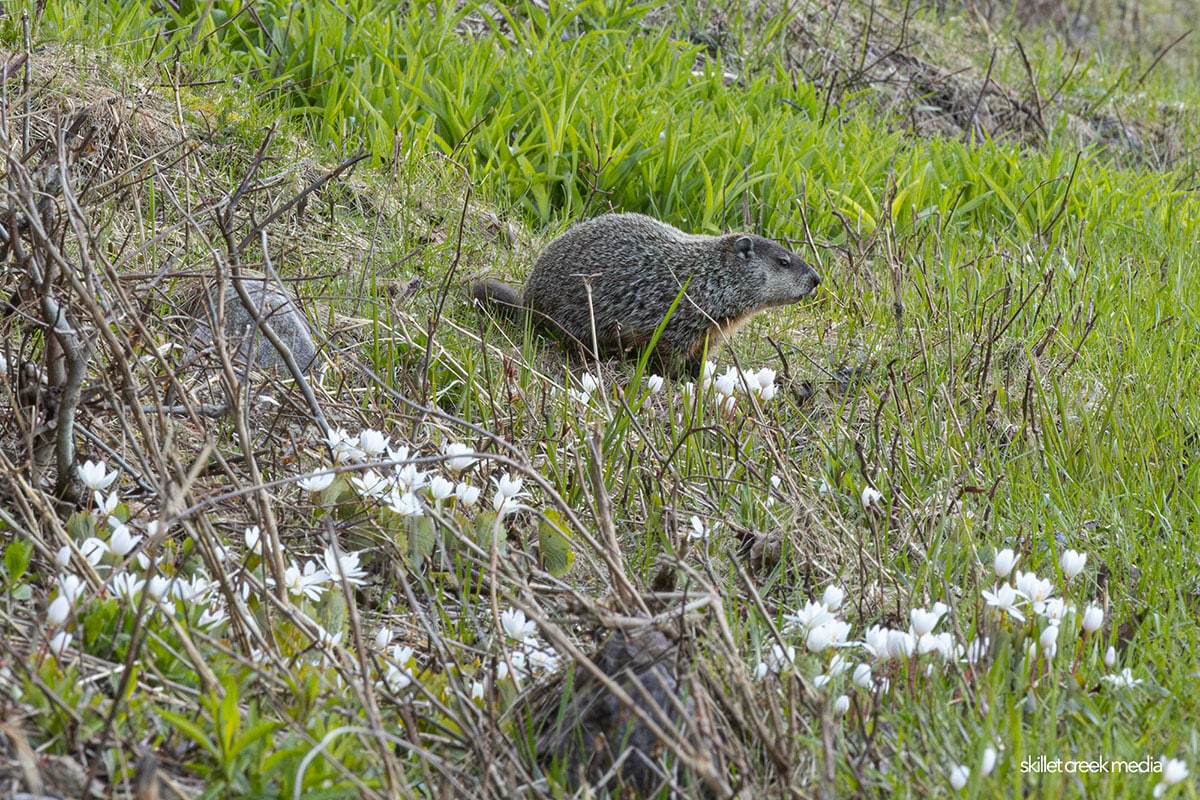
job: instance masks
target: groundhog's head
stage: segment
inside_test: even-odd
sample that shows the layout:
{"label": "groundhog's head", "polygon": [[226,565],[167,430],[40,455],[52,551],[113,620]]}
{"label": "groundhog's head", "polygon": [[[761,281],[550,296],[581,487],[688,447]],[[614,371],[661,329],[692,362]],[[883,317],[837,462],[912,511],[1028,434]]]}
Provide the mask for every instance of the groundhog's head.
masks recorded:
{"label": "groundhog's head", "polygon": [[819,274],[799,256],[777,243],[759,235],[738,235],[733,242],[733,258],[739,270],[753,277],[759,300],[759,307],[785,305],[797,302],[813,293],[821,281]]}

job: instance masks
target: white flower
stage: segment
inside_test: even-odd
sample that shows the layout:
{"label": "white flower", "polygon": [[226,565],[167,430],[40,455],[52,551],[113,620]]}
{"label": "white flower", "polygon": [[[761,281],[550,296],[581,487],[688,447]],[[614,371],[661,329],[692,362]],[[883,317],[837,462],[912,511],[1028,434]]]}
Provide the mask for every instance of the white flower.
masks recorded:
{"label": "white flower", "polygon": [[250,526],[245,529],[244,534],[244,539],[247,550],[251,553],[262,556],[262,539],[260,530],[258,526]]}
{"label": "white flower", "polygon": [[864,509],[870,511],[883,505],[884,495],[879,491],[869,485],[863,488],[861,495],[861,503]]}
{"label": "white flower", "polygon": [[836,647],[844,645],[848,637],[852,624],[839,620],[833,619],[815,628],[811,629],[806,638],[806,647],[813,652],[820,652],[830,646]]}
{"label": "white flower", "polygon": [[1106,667],[1110,669],[1114,666],[1117,660],[1117,653],[1115,647],[1110,645],[1105,652],[1104,661]]}
{"label": "white flower", "polygon": [[931,610],[916,608],[910,611],[910,618],[912,625],[912,632],[918,639],[930,633],[945,612],[944,606],[940,611],[936,606]]}
{"label": "white flower", "polygon": [[485,690],[485,685],[482,681],[474,680],[471,685],[471,689],[470,696],[473,701],[480,701],[484,698]]}
{"label": "white flower", "polygon": [[1188,777],[1189,772],[1185,762],[1174,758],[1168,759],[1164,754],[1160,759],[1161,781],[1155,788],[1154,797],[1160,797],[1169,787],[1182,782]]}
{"label": "white flower", "polygon": [[539,647],[531,647],[527,641],[527,661],[530,667],[533,671],[544,672],[551,672],[557,670],[559,664],[557,655],[551,650]]}
{"label": "white flower", "polygon": [[740,373],[736,368],[732,367],[716,380],[715,385],[717,393],[724,397],[732,397],[740,383]]}
{"label": "white flower", "polygon": [[360,434],[358,438],[358,448],[366,455],[372,457],[376,457],[383,453],[388,446],[390,437],[384,436],[382,432],[372,429],[365,429]]}
{"label": "white flower", "polygon": [[1056,649],[1059,627],[1055,625],[1048,625],[1042,632],[1039,637],[1039,645],[1043,651]]}
{"label": "white flower", "polygon": [[706,392],[711,385],[716,369],[716,365],[711,361],[706,360],[702,366],[700,377],[702,387]]}
{"label": "white flower", "polygon": [[1019,558],[1010,547],[999,551],[995,555],[993,565],[994,572],[998,578],[1006,578],[1012,571]]}
{"label": "white flower", "polygon": [[516,477],[511,474],[492,479],[496,486],[496,493],[493,499],[493,507],[498,515],[503,516],[518,510],[521,506],[516,502],[510,502],[528,495],[521,490],[523,481],[520,477]]}
{"label": "white flower", "polygon": [[386,649],[391,640],[393,633],[391,629],[383,625],[376,633],[374,637],[374,643],[375,649],[382,651]]}
{"label": "white flower", "polygon": [[503,629],[508,637],[517,641],[523,641],[536,635],[537,631],[536,622],[527,619],[522,609],[511,608],[500,613],[500,621]]}
{"label": "white flower", "polygon": [[48,644],[48,649],[57,659],[61,659],[70,645],[73,639],[73,634],[63,631],[59,631],[50,638]]}
{"label": "white flower", "polygon": [[1067,602],[1060,598],[1050,598],[1045,603],[1041,612],[1051,625],[1058,625],[1067,617],[1074,614],[1076,610],[1074,605]]}
{"label": "white flower", "polygon": [[1125,689],[1132,688],[1142,685],[1145,681],[1134,677],[1131,669],[1126,667],[1119,674],[1102,676],[1101,680],[1103,680],[1111,685],[1115,688]]}
{"label": "white flower", "polygon": [[70,565],[71,553],[71,548],[69,545],[65,545],[57,551],[55,557],[55,562],[60,567],[65,568]]}
{"label": "white flower", "polygon": [[428,477],[427,473],[419,469],[416,464],[408,463],[396,468],[395,475],[395,481],[397,488],[403,491],[415,491],[425,485],[428,481]]}
{"label": "white flower", "polygon": [[399,465],[409,460],[410,448],[406,445],[401,445],[394,448],[389,445],[386,449],[387,456],[386,461],[395,465]]}
{"label": "white flower", "polygon": [[1085,610],[1082,619],[1082,630],[1088,633],[1093,633],[1100,629],[1103,623],[1104,617],[1103,611],[1100,607],[1093,605],[1089,605]]}
{"label": "white flower", "polygon": [[961,645],[956,643],[951,632],[945,631],[932,636],[936,641],[936,649],[944,660],[948,661],[956,657],[960,658],[964,655],[965,650]]}
{"label": "white flower", "polygon": [[444,501],[455,493],[455,484],[439,475],[434,477],[429,484],[429,490],[431,495],[435,501]]}
{"label": "white flower", "polygon": [[762,389],[759,395],[761,401],[766,402],[771,400],[776,395],[778,390],[776,384],[772,384],[763,388]]}
{"label": "white flower", "polygon": [[914,637],[909,633],[905,631],[893,630],[888,630],[887,654],[889,658],[909,658],[915,650],[916,644]]}
{"label": "white flower", "polygon": [[467,470],[476,463],[477,459],[466,455],[473,452],[472,448],[464,444],[452,442],[447,442],[443,447],[443,453],[447,456],[446,463],[449,468],[455,471],[461,472]]}
{"label": "white flower", "polygon": [[145,580],[139,580],[127,572],[122,572],[110,577],[108,584],[114,595],[131,603],[135,601],[145,584]]}
{"label": "white flower", "polygon": [[946,661],[954,656],[954,642],[953,637],[948,631],[937,634],[927,634],[917,637],[916,649],[919,655],[937,651]]}
{"label": "white flower", "polygon": [[522,507],[519,502],[510,502],[509,498],[498,491],[493,498],[493,508],[497,515],[502,518],[518,510]]}
{"label": "white flower", "polygon": [[760,661],[756,666],[753,672],[753,680],[757,682],[762,680],[770,671],[768,665],[764,662]]}
{"label": "white flower", "polygon": [[383,683],[393,692],[398,692],[402,691],[412,684],[414,677],[410,668],[406,667],[398,667],[392,664],[388,664],[386,673],[383,679]]}
{"label": "white flower", "polygon": [[404,667],[409,667],[413,661],[415,653],[412,647],[397,644],[392,647],[390,655],[391,659],[397,666]]}
{"label": "white flower", "polygon": [[119,471],[106,472],[106,465],[104,461],[94,462],[89,460],[82,465],[77,467],[77,474],[80,480],[90,489],[94,491],[100,491],[108,488],[119,476]]}
{"label": "white flower", "polygon": [[864,645],[869,652],[877,658],[886,658],[888,651],[888,629],[878,625],[875,625],[868,629],[865,634]]}
{"label": "white flower", "polygon": [[982,754],[981,767],[980,771],[983,776],[990,775],[995,766],[997,758],[997,754],[994,748],[987,746]]}
{"label": "white flower", "polygon": [[217,584],[201,574],[190,580],[177,576],[174,582],[173,589],[174,596],[187,602],[199,602],[216,589]]}
{"label": "white flower", "polygon": [[766,661],[772,672],[778,673],[785,669],[794,665],[796,652],[794,647],[790,646],[785,647],[777,643],[772,645]]}
{"label": "white flower", "polygon": [[391,491],[384,501],[390,510],[401,516],[408,517],[416,517],[423,516],[424,511],[419,499],[412,491],[401,492],[397,491]]}
{"label": "white flower", "polygon": [[583,392],[589,395],[596,391],[600,384],[599,380],[596,377],[589,373],[584,373],[579,379]]}
{"label": "white flower", "polygon": [[762,393],[769,389],[774,389],[774,383],[777,375],[776,371],[767,367],[763,367],[753,375],[754,380],[749,383],[751,392]]}
{"label": "white flower", "polygon": [[955,791],[960,791],[965,787],[969,779],[969,768],[964,765],[956,765],[949,771],[949,780],[952,787]]}
{"label": "white flower", "polygon": [[330,430],[325,439],[326,443],[330,449],[335,463],[341,463],[345,461],[361,459],[363,452],[358,446],[358,437],[352,437],[342,427]]}
{"label": "white flower", "polygon": [[120,524],[121,520],[112,516],[119,503],[118,493],[114,491],[110,494],[106,496],[97,490],[93,495],[97,506],[95,510],[97,515],[107,517],[110,525]]}
{"label": "white flower", "polygon": [[66,596],[60,593],[48,606],[45,617],[45,621],[48,627],[53,628],[60,627],[65,622],[69,615],[71,610],[71,603]]}
{"label": "white flower", "polygon": [[1058,638],[1058,625],[1046,625],[1045,629],[1038,638],[1038,644],[1042,645],[1044,649],[1051,644],[1057,642]]}
{"label": "white flower", "polygon": [[359,564],[361,552],[344,552],[337,554],[332,546],[327,546],[324,551],[324,562],[328,576],[335,581],[339,580],[339,576],[345,579],[347,583],[356,586],[363,585],[366,581],[366,574]]}
{"label": "white flower", "polygon": [[723,400],[719,402],[719,408],[722,413],[728,416],[732,416],[737,403],[737,398],[731,395],[729,396],[725,396]]}
{"label": "white flower", "polygon": [[840,695],[835,701],[833,705],[834,713],[840,716],[848,712],[850,705],[850,700],[848,696],[844,695]]}
{"label": "white flower", "polygon": [[522,478],[508,474],[493,480],[497,488],[497,493],[509,498],[514,498],[522,495],[522,488],[523,482]]}
{"label": "white flower", "polygon": [[319,493],[330,487],[337,476],[335,472],[317,472],[298,481],[300,488],[311,493]]}
{"label": "white flower", "polygon": [[1067,549],[1061,556],[1060,563],[1065,579],[1070,580],[1080,573],[1084,568],[1086,561],[1086,555],[1071,549]]}
{"label": "white flower", "polygon": [[398,667],[408,668],[413,665],[414,650],[408,646],[400,644],[391,645],[391,661]]}
{"label": "white flower", "polygon": [[817,653],[823,651],[831,644],[832,640],[831,632],[828,625],[822,625],[811,630],[806,637],[805,642],[807,648],[812,652]]}
{"label": "white flower", "polygon": [[[318,602],[324,594],[331,576],[324,570],[318,570],[315,562],[310,560],[305,565],[303,571],[292,561],[285,570],[284,583],[289,593],[294,596],[303,596],[314,602]],[[268,583],[273,585],[273,579],[268,578]]]}
{"label": "white flower", "polygon": [[139,535],[134,537],[127,526],[123,524],[118,524],[111,533],[109,545],[111,551],[117,556],[122,558],[132,551],[142,537]]}
{"label": "white flower", "polygon": [[973,664],[977,663],[981,657],[987,653],[990,647],[991,642],[988,637],[982,636],[971,641],[968,645],[965,652],[965,656],[968,663]]}
{"label": "white flower", "polygon": [[104,542],[96,537],[88,537],[79,547],[82,554],[89,563],[94,566],[98,564],[103,557],[109,550],[109,546]]}
{"label": "white flower", "polygon": [[793,626],[797,626],[809,631],[821,626],[835,619],[835,617],[823,603],[809,601],[795,614],[783,614],[782,618]]}
{"label": "white flower", "polygon": [[832,658],[826,671],[832,677],[840,676],[850,669],[851,663],[848,659],[839,654]]}
{"label": "white flower", "polygon": [[844,590],[840,587],[835,585],[831,585],[823,592],[821,603],[829,612],[836,612],[841,605],[844,599]]}
{"label": "white flower", "polygon": [[1001,584],[993,591],[983,590],[982,595],[988,606],[994,606],[1004,613],[1020,621],[1024,620],[1023,614],[1015,609],[1018,604],[1018,592],[1011,585]]}
{"label": "white flower", "polygon": [[854,669],[852,676],[852,682],[863,688],[870,689],[872,685],[872,673],[871,668],[868,664],[860,663]]}
{"label": "white flower", "polygon": [[1049,579],[1041,579],[1036,574],[1017,571],[1014,582],[1017,592],[1026,597],[1033,605],[1035,613],[1041,613],[1045,603],[1052,595],[1053,587]]}
{"label": "white flower", "polygon": [[64,574],[59,577],[59,594],[67,599],[68,603],[73,607],[78,601],[86,587],[82,579],[76,575],[70,574]]}
{"label": "white flower", "polygon": [[647,377],[647,385],[650,393],[658,393],[663,388],[664,382],[664,378],[660,375],[656,374],[652,374]]}
{"label": "white flower", "polygon": [[[512,650],[507,663],[511,665],[511,673],[514,683],[519,684],[521,680],[528,676],[528,670],[526,666],[526,654],[522,649]],[[500,670],[498,667],[497,671],[498,681],[500,678]],[[506,668],[505,674],[510,674]]]}
{"label": "white flower", "polygon": [[455,496],[460,503],[466,506],[472,506],[478,501],[481,491],[479,487],[473,486],[466,482],[459,482],[455,488]]}
{"label": "white flower", "polygon": [[350,476],[349,482],[352,488],[363,498],[383,499],[392,488],[391,480],[381,475],[371,468]]}
{"label": "white flower", "polygon": [[171,579],[161,575],[154,575],[147,583],[145,588],[151,599],[157,602],[161,601],[167,594],[171,586]]}
{"label": "white flower", "polygon": [[205,608],[198,619],[197,624],[200,628],[210,628],[225,622],[228,618],[228,614],[223,605],[219,603],[215,603]]}
{"label": "white flower", "polygon": [[692,515],[690,519],[691,530],[688,535],[688,539],[692,541],[702,541],[708,538],[709,532],[704,523],[698,516]]}
{"label": "white flower", "polygon": [[316,629],[317,638],[316,639],[317,643],[328,648],[333,648],[337,646],[343,638],[344,632],[340,630],[334,633],[318,625]]}

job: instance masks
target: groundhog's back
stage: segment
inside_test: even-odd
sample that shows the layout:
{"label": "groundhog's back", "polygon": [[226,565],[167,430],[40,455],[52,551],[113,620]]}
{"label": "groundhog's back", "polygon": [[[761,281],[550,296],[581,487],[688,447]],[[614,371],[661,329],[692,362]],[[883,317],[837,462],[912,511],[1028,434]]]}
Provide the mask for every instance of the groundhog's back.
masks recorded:
{"label": "groundhog's back", "polygon": [[579,223],[551,242],[537,259],[524,292],[523,303],[587,346],[593,342],[593,316],[596,341],[602,351],[618,351],[647,342],[678,298],[678,302],[658,346],[690,359],[711,332],[719,338],[735,329],[740,321],[762,308],[796,302],[813,291],[820,277],[797,256],[769,239],[745,234],[714,236],[688,234],[658,220],[639,214],[610,214]]}

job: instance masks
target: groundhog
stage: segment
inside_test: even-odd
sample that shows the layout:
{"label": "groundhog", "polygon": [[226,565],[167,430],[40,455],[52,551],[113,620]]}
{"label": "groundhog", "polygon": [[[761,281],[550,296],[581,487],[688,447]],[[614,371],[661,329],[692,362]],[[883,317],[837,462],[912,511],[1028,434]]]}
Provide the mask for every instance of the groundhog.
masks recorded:
{"label": "groundhog", "polygon": [[794,252],[761,236],[739,233],[716,236],[688,234],[672,226],[639,213],[608,214],[574,225],[547,246],[536,261],[522,296],[508,285],[488,279],[472,286],[475,300],[490,304],[509,315],[527,309],[541,325],[560,331],[596,355],[625,355],[648,344],[669,311],[672,315],[655,344],[655,357],[670,370],[697,374],[705,347],[713,349],[751,316],[765,308],[795,303],[812,294],[821,280],[817,272]]}

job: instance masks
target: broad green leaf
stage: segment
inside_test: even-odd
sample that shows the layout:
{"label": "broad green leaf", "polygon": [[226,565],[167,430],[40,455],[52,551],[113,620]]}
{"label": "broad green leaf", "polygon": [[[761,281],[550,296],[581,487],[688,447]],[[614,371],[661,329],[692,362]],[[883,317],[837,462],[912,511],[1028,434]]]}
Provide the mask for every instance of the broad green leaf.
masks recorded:
{"label": "broad green leaf", "polygon": [[570,570],[575,556],[570,540],[561,521],[560,515],[553,509],[548,509],[544,512],[538,528],[539,538],[539,553],[543,568],[555,577],[562,577]]}
{"label": "broad green leaf", "polygon": [[159,709],[155,713],[173,728],[184,735],[193,742],[205,750],[214,758],[220,758],[220,751],[217,746],[209,737],[205,729],[188,718],[166,710]]}
{"label": "broad green leaf", "polygon": [[33,550],[32,543],[19,539],[11,542],[5,550],[4,562],[9,591],[18,583],[28,570]]}

